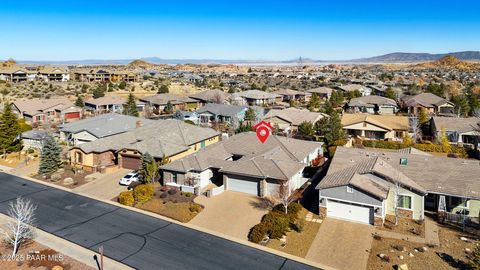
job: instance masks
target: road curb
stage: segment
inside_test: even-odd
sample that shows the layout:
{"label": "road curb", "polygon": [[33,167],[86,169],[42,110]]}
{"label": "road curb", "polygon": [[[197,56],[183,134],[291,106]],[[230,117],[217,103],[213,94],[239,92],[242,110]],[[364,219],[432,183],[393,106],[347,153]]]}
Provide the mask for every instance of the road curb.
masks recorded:
{"label": "road curb", "polygon": [[[294,261],[318,268],[328,270],[335,270],[335,268],[319,263],[315,262],[296,256],[290,254],[265,247],[251,242],[226,235],[221,233],[206,229],[202,227],[187,223],[183,223],[173,219],[154,213],[144,210],[133,207],[123,205],[117,202],[112,201],[85,194],[57,185],[36,179],[26,176],[21,176],[13,174],[12,175],[40,184],[65,191],[76,194],[102,202],[108,204],[126,209],[149,216],[160,219],[185,227],[221,238],[237,243],[282,257]],[[12,173],[4,172],[10,174]]]}

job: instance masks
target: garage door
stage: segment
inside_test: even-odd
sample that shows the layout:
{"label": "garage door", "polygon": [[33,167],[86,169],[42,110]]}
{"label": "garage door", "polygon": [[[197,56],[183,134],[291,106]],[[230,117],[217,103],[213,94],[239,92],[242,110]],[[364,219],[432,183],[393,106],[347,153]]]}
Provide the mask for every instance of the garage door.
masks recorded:
{"label": "garage door", "polygon": [[329,200],[327,202],[327,216],[335,218],[343,219],[356,222],[368,224],[373,224],[373,209],[370,207],[355,205]]}
{"label": "garage door", "polygon": [[123,156],[122,154],[122,167],[128,169],[135,170],[139,169],[140,165],[140,158],[136,157],[128,156]]}
{"label": "garage door", "polygon": [[258,182],[256,181],[252,181],[241,179],[229,178],[228,181],[228,190],[234,191],[241,192],[253,195],[258,196]]}

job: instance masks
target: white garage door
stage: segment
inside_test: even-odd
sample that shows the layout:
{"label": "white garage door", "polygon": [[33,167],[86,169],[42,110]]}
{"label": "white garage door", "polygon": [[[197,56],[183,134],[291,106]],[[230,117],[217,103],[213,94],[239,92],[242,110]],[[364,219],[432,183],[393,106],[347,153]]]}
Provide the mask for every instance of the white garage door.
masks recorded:
{"label": "white garage door", "polygon": [[253,195],[258,196],[258,182],[256,181],[251,181],[239,179],[232,178],[228,178],[228,190],[229,190],[246,193]]}
{"label": "white garage door", "polygon": [[348,203],[336,202],[328,199],[327,204],[327,217],[331,217],[336,218],[348,220],[361,223],[369,224],[373,224],[373,209],[369,207],[347,204]]}

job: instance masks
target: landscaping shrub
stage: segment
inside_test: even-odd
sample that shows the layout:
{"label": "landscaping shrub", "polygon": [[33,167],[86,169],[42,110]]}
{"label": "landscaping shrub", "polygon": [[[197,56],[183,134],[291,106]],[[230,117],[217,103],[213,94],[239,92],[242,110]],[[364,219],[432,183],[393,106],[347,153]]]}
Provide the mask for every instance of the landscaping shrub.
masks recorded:
{"label": "landscaping shrub", "polygon": [[29,148],[27,151],[28,154],[31,154],[35,152],[34,149]]}
{"label": "landscaping shrub", "polygon": [[292,225],[293,230],[299,233],[301,233],[304,229],[305,223],[303,219],[301,219],[297,221]]}
{"label": "landscaping shrub", "polygon": [[125,192],[121,192],[118,197],[118,202],[124,205],[131,206],[133,206],[134,202],[133,192],[131,191],[123,191]]}
{"label": "landscaping shrub", "polygon": [[[287,208],[287,217],[288,217],[291,224],[294,224],[298,217],[298,213],[302,208],[301,204],[294,202],[293,202],[289,204]],[[272,211],[277,212],[284,214],[284,206],[281,204],[279,204],[275,206]]]}
{"label": "landscaping shrub", "polygon": [[193,194],[194,193],[188,192],[184,192],[183,195],[187,197],[191,197]]}
{"label": "landscaping shrub", "polygon": [[270,238],[278,239],[282,237],[289,229],[290,221],[289,217],[279,212],[274,211],[267,214],[262,218],[262,222],[266,226],[267,230],[268,235],[269,234]]}
{"label": "landscaping shrub", "polygon": [[168,192],[168,194],[173,195],[177,193],[177,190],[175,189],[170,189],[166,192]]}
{"label": "landscaping shrub", "polygon": [[168,198],[166,197],[168,196],[167,192],[163,192],[159,197],[162,199]]}
{"label": "landscaping shrub", "polygon": [[201,210],[201,206],[197,204],[193,204],[189,207],[189,211],[192,212],[194,212],[199,213]]}
{"label": "landscaping shrub", "polygon": [[145,202],[149,200],[153,197],[154,193],[154,189],[152,185],[148,184],[142,184],[137,186],[136,186],[133,191],[133,196],[135,200],[135,202],[140,203],[140,204]]}
{"label": "landscaping shrub", "polygon": [[258,243],[261,242],[266,235],[267,233],[267,229],[264,223],[260,223],[251,228],[251,229],[248,236],[249,240],[254,243]]}

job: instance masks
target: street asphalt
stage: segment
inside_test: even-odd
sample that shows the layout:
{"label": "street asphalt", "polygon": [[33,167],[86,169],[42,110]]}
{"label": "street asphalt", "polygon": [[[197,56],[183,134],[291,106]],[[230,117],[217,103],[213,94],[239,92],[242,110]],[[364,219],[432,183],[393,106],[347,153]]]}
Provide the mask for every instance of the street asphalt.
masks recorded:
{"label": "street asphalt", "polygon": [[9,202],[20,196],[31,199],[33,203],[37,205],[35,226],[43,230],[94,251],[103,245],[104,255],[137,269],[197,269],[214,270],[218,269],[241,270],[251,269],[280,270],[312,269],[316,268],[270,253],[179,225],[79,195],[36,183],[25,179],[0,172],[0,212],[6,214]]}

